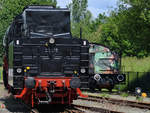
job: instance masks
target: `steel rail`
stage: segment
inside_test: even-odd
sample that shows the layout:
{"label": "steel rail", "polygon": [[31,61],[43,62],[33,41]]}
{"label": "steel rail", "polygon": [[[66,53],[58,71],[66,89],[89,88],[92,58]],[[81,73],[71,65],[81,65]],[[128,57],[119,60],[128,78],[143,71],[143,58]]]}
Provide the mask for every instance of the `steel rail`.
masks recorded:
{"label": "steel rail", "polygon": [[64,113],[83,113],[85,112],[77,109],[66,109],[65,108]]}
{"label": "steel rail", "polygon": [[89,96],[88,94],[88,98],[83,98],[79,97],[78,99],[86,100],[90,101],[99,102],[103,103],[105,101],[106,103],[106,101],[113,104],[121,105],[134,107],[144,109],[149,109],[150,111],[150,103],[139,102],[135,101],[124,100],[111,98],[103,97],[93,96]]}
{"label": "steel rail", "polygon": [[31,109],[30,113],[41,113],[37,110],[39,109],[34,108],[32,109]]}
{"label": "steel rail", "polygon": [[97,107],[93,107],[80,105],[73,104],[73,105],[75,108],[79,108],[92,111],[94,112],[105,113],[124,113],[122,112],[111,110],[105,109]]}

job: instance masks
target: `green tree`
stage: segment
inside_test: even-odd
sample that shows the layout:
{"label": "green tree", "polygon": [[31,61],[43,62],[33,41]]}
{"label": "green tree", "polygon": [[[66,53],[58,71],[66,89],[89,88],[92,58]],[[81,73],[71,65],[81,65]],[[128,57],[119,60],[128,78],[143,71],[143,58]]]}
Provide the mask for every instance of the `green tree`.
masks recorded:
{"label": "green tree", "polygon": [[79,23],[75,22],[72,21],[72,33],[74,36],[79,37],[80,33],[80,28],[82,28],[83,33],[82,31],[83,37],[86,37],[87,33],[90,33],[90,27],[91,21],[90,20],[92,15],[90,11],[87,11],[86,15],[85,13],[85,18],[81,20],[80,21]]}
{"label": "green tree", "polygon": [[72,10],[72,17],[73,21],[79,23],[83,18],[84,20],[87,10],[87,0],[72,0],[71,8]]}
{"label": "green tree", "polygon": [[93,30],[90,32],[93,32],[94,30],[94,32],[98,30],[96,29],[98,29],[100,25],[104,24],[106,22],[107,16],[106,17],[105,13],[101,14],[99,14],[97,18],[91,22],[91,28],[89,29]]}
{"label": "green tree", "polygon": [[128,28],[129,26],[128,30],[129,29],[127,33],[128,33],[130,40],[135,46],[136,44],[135,53],[139,56],[141,56],[148,55],[150,51],[149,49],[150,47],[150,37],[149,39],[150,34],[149,30],[150,26],[150,1],[148,0],[122,0],[124,4],[128,4],[126,5],[131,6],[126,10],[127,14],[126,19],[131,20],[128,23]]}
{"label": "green tree", "polygon": [[90,11],[87,10],[87,5],[88,7],[87,2],[89,1],[85,0],[72,0],[72,1],[71,5],[70,3],[68,7],[69,7],[71,11],[71,15],[72,25],[71,23],[72,32],[73,36],[78,37],[80,36],[80,28],[82,28],[82,34],[83,38],[89,39],[88,38],[89,36],[91,32],[90,33],[91,29],[90,28],[92,15]]}
{"label": "green tree", "polygon": [[112,11],[110,16],[106,19],[104,24],[102,26],[100,38],[101,38],[101,43],[104,43],[114,50],[116,50],[123,53],[124,55],[131,56],[136,56],[141,57],[149,55],[150,51],[149,49],[150,45],[150,37],[149,39],[150,34],[149,30],[150,24],[149,19],[150,21],[150,11],[148,10],[150,7],[150,1],[144,0],[121,0],[117,10]]}

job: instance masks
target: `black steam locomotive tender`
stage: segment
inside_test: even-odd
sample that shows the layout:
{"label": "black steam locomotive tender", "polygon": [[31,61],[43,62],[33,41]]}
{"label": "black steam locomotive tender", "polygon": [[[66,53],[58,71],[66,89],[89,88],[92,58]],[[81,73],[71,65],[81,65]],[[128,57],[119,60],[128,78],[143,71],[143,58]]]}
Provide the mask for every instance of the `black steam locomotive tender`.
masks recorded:
{"label": "black steam locomotive tender", "polygon": [[5,49],[4,61],[3,70],[3,78],[5,87],[13,94],[15,98],[19,98],[23,100],[28,104],[32,105],[33,108],[35,104],[40,104],[44,103],[49,104],[71,104],[72,100],[77,99],[77,94],[81,95],[80,86],[80,77],[82,69],[88,73],[88,59],[89,45],[88,41],[78,38],[73,38],[70,31],[70,13],[68,9],[56,8],[49,6],[29,6],[24,9],[22,13],[16,16],[14,20],[8,29],[5,35],[3,40],[3,44]]}

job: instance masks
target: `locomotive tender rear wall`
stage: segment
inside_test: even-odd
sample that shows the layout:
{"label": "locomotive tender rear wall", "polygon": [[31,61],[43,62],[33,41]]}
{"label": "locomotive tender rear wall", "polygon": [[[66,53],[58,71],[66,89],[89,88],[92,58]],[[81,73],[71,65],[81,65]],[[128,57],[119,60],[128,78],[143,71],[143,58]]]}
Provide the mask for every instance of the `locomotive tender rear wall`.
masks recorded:
{"label": "locomotive tender rear wall", "polygon": [[[50,44],[47,46],[46,47],[46,43],[49,43],[49,39],[51,38],[39,38],[33,39],[35,38],[31,39],[23,39],[22,42],[22,49],[20,49],[20,53],[22,53],[22,59],[21,57],[22,62],[23,63],[19,65],[24,69],[28,66],[31,68],[28,73],[28,76],[51,76],[57,75],[60,76],[72,76],[73,72],[75,71],[79,72],[80,70],[80,66],[82,66],[82,65],[80,61],[81,56],[83,60],[83,56],[80,55],[81,51],[82,42],[80,39],[74,38],[67,39],[63,38],[55,38],[55,44]],[[88,47],[86,51],[84,48],[84,52],[87,52],[88,55]],[[14,65],[18,66],[17,62],[14,62]],[[84,59],[88,60],[88,57],[84,58]],[[16,58],[19,56],[15,55],[15,59]],[[16,45],[15,45],[16,47],[18,46]],[[21,75],[24,76],[24,74]]]}

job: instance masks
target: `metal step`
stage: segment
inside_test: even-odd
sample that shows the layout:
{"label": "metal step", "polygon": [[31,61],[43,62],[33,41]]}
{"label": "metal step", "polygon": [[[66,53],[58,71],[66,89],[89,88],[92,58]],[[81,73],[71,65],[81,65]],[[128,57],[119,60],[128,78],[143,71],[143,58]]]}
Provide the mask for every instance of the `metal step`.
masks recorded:
{"label": "metal step", "polygon": [[82,55],[88,55],[89,57],[89,53],[79,53]]}
{"label": "metal step", "polygon": [[89,68],[89,66],[81,66],[81,68]]}
{"label": "metal step", "polygon": [[14,61],[22,61],[22,59],[14,59]]}
{"label": "metal step", "polygon": [[14,55],[22,55],[24,53],[20,52],[14,52]]}
{"label": "metal step", "polygon": [[85,59],[80,59],[80,62],[84,62],[89,63],[89,60]]}

